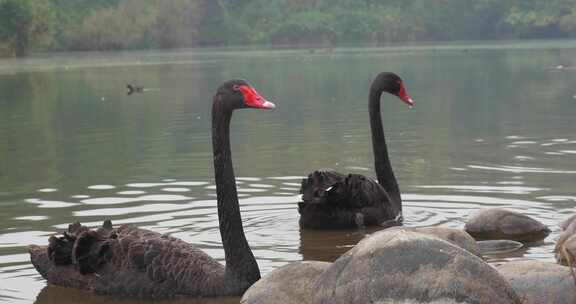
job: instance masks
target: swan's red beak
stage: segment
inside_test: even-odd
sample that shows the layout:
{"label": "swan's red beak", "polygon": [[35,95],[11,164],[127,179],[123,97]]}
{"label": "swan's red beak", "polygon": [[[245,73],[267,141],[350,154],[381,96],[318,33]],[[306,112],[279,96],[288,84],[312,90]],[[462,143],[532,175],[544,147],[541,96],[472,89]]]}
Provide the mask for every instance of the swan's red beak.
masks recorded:
{"label": "swan's red beak", "polygon": [[400,89],[397,96],[411,108],[414,107],[414,102],[412,98],[408,95],[404,85],[401,81],[400,83]]}
{"label": "swan's red beak", "polygon": [[243,94],[245,103],[247,107],[259,109],[273,109],[277,106],[273,103],[264,99],[256,90],[251,87],[247,85],[242,85],[238,87],[240,91]]}

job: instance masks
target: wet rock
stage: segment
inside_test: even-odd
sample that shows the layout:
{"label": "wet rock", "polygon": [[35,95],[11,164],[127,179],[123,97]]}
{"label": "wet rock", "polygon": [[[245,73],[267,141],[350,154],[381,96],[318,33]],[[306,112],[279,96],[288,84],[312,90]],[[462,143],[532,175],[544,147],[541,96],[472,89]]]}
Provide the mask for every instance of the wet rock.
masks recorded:
{"label": "wet rock", "polygon": [[435,236],[445,240],[466,250],[477,256],[481,256],[481,252],[478,246],[476,241],[466,232],[462,230],[453,228],[439,227],[391,227],[386,230],[398,230],[411,231]]}
{"label": "wet rock", "polygon": [[563,230],[558,239],[555,246],[555,257],[557,262],[562,265],[571,266],[576,266],[576,222],[574,216],[572,216],[564,221],[560,226]]}
{"label": "wet rock", "polygon": [[244,294],[240,302],[243,304],[275,304],[279,303],[286,304],[306,304],[311,303],[314,282],[321,273],[332,264],[327,262],[308,261],[291,263],[274,270],[252,285]]}
{"label": "wet rock", "polygon": [[478,257],[463,249],[435,236],[404,230],[383,230],[364,239],[355,247],[340,257],[319,276],[314,287],[314,298],[312,303],[318,304],[359,303],[483,303],[500,304],[521,303],[520,299],[504,278],[491,266]]}
{"label": "wet rock", "polygon": [[555,256],[557,263],[563,265],[567,266],[576,267],[576,235],[574,234],[566,235],[562,234],[555,247]]}
{"label": "wet rock", "polygon": [[524,247],[524,244],[520,242],[509,240],[484,240],[482,241],[478,241],[476,242],[482,255],[492,255],[508,253],[516,251]]}
{"label": "wet rock", "polygon": [[525,299],[528,304],[572,304],[576,303],[576,292],[575,283],[568,267],[558,265],[550,262],[534,261],[514,261],[503,264],[497,267],[498,271],[507,279],[520,297]]}
{"label": "wet rock", "polygon": [[570,224],[572,224],[576,218],[576,214],[575,214],[562,221],[559,225],[559,226],[562,230],[566,230]]}
{"label": "wet rock", "polygon": [[482,210],[473,215],[468,221],[465,226],[465,230],[476,239],[483,240],[505,239],[523,242],[529,242],[544,239],[550,233],[550,229],[540,222],[528,216],[519,213],[504,209],[496,208]]}

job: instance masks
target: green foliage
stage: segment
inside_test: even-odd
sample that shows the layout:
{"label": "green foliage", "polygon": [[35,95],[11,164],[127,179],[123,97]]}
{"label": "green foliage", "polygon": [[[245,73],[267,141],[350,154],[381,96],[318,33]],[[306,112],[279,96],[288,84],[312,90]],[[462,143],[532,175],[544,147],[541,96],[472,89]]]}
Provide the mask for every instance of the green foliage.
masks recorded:
{"label": "green foliage", "polygon": [[526,36],[558,35],[565,34],[570,35],[574,28],[574,11],[576,8],[576,0],[549,0],[545,1],[531,0],[513,0],[508,14],[505,21],[512,26],[519,35]]}
{"label": "green foliage", "polygon": [[52,30],[54,22],[53,9],[49,0],[0,0],[0,48],[6,55],[23,56],[28,54],[32,48],[41,48],[51,44]]}
{"label": "green foliage", "polygon": [[200,23],[202,12],[201,4],[199,1],[183,0],[173,0],[169,1],[161,0],[156,0],[156,11],[154,23],[149,31],[150,31],[151,40],[155,43],[157,47],[165,48],[178,47],[193,47],[198,39],[199,34],[198,30]]}
{"label": "green foliage", "polygon": [[103,3],[98,7],[82,14],[84,16],[75,29],[69,30],[63,35],[65,42],[63,43],[68,49],[81,50],[103,50],[141,48],[165,48],[194,46],[199,37],[198,29],[202,14],[201,1],[193,0],[122,0],[114,2],[110,0]]}
{"label": "green foliage", "polygon": [[398,41],[513,38],[518,37],[572,37],[576,31],[576,0],[320,0],[61,0],[0,0],[0,54],[25,55],[31,50],[99,50],[141,48],[168,48],[231,44],[309,44],[330,45],[346,43],[384,44]]}
{"label": "green foliage", "polygon": [[[560,29],[564,32],[569,33],[576,33],[576,7],[572,8],[571,8],[569,13],[564,15],[560,17],[558,25]],[[574,36],[574,34],[571,35]]]}
{"label": "green foliage", "polygon": [[79,29],[70,34],[71,47],[75,49],[96,50],[123,49],[138,46],[146,46],[143,42],[148,31],[154,23],[155,19],[154,8],[147,5],[151,1],[135,0],[125,0],[120,2],[117,7],[104,8],[96,10],[86,17],[80,25]]}
{"label": "green foliage", "polygon": [[57,21],[55,25],[54,38],[55,42],[54,49],[77,49],[73,44],[77,42],[75,38],[84,20],[96,10],[111,8],[117,7],[119,0],[76,0],[72,1],[68,0],[50,0],[54,8],[56,19]]}
{"label": "green foliage", "polygon": [[327,41],[332,41],[335,34],[333,26],[334,22],[334,16],[315,10],[303,11],[288,16],[284,22],[278,26],[274,26],[267,34],[266,40],[273,43],[289,44],[290,43],[315,43]]}

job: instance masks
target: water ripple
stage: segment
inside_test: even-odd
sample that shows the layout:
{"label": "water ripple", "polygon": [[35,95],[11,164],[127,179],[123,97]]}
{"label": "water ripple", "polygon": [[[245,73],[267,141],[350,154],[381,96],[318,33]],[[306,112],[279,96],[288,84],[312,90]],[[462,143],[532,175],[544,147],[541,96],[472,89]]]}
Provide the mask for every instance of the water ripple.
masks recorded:
{"label": "water ripple", "polygon": [[194,198],[182,195],[164,194],[151,194],[137,197],[106,197],[85,199],[81,201],[83,204],[90,205],[111,205],[131,203],[137,202],[156,201],[175,201],[190,200]]}
{"label": "water ripple", "polygon": [[494,171],[498,171],[514,173],[540,173],[563,174],[576,174],[576,171],[568,170],[560,170],[541,168],[522,167],[514,166],[508,166],[504,165],[500,166],[490,166],[472,165],[467,166],[473,169],[477,169]]}
{"label": "water ripple", "polygon": [[453,190],[459,192],[464,192],[487,193],[496,193],[519,194],[529,194],[533,192],[549,190],[545,188],[528,187],[512,186],[484,186],[462,185],[430,185],[428,186],[417,186],[418,188],[431,189],[442,189]]}

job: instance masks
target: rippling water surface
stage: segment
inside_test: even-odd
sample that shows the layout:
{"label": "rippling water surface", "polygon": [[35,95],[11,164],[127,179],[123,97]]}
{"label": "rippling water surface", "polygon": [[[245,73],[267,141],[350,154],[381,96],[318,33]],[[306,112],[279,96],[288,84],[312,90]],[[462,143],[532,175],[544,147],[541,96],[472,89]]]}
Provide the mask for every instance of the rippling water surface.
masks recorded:
{"label": "rippling water surface", "polygon": [[[494,264],[516,259],[553,260],[552,248],[558,234],[557,223],[572,213],[576,198],[576,80],[576,42],[548,42],[321,50],[312,53],[306,50],[215,50],[41,55],[27,60],[0,60],[0,303],[137,303],[145,301],[102,297],[56,287],[48,287],[29,263],[26,245],[47,243],[47,237],[76,219],[91,227],[110,217],[114,224],[132,223],[190,241],[220,261],[224,259],[218,230],[211,151],[209,111],[212,93],[223,80],[239,77],[248,79],[262,95],[277,103],[277,111],[237,111],[232,122],[232,148],[245,231],[263,273],[295,260],[333,260],[374,229],[362,231],[301,231],[298,226],[297,204],[300,179],[314,168],[327,168],[373,175],[367,112],[367,92],[370,81],[379,71],[392,70],[401,75],[417,105],[412,111],[390,96],[383,97],[384,122],[393,165],[403,193],[406,226],[443,226],[461,228],[470,213],[482,208],[504,207],[520,211],[547,223],[554,232],[546,240],[508,256],[490,257]],[[125,83],[138,84],[150,89],[142,94],[125,95]],[[196,303],[214,303],[206,299]]]}

